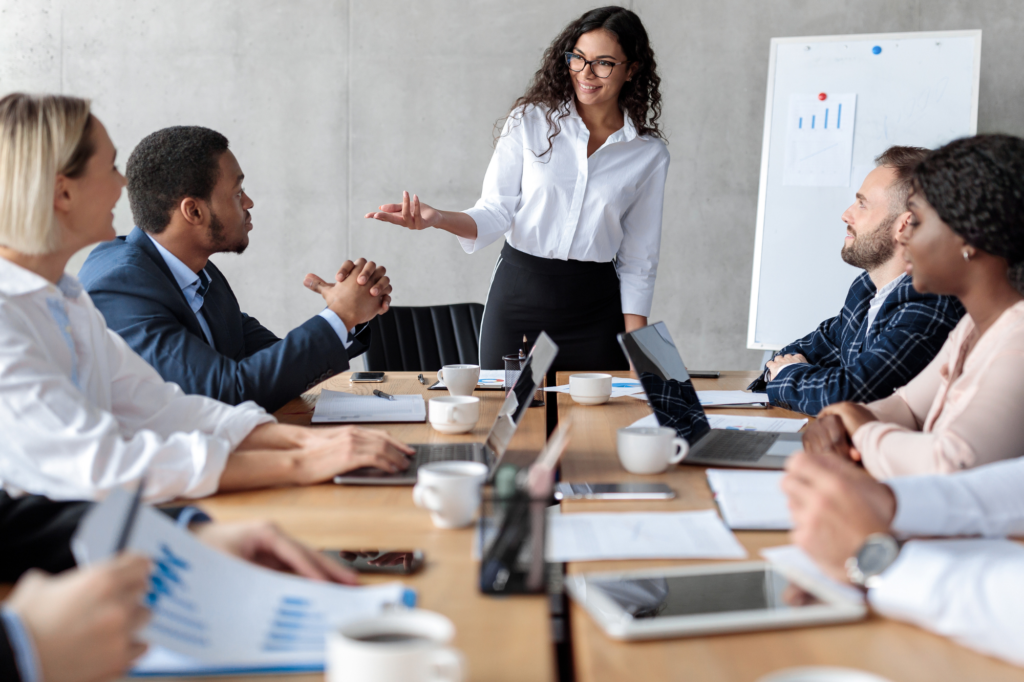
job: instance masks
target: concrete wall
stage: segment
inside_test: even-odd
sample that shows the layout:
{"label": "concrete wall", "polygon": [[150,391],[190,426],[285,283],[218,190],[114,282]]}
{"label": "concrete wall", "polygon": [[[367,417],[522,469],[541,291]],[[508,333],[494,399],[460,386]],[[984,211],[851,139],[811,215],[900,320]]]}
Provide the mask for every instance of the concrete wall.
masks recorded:
{"label": "concrete wall", "polygon": [[[473,0],[218,0],[0,0],[0,92],[19,90],[61,92],[91,97],[124,160],[143,135],[172,124],[202,124],[227,134],[247,176],[246,187],[256,204],[251,246],[243,256],[216,256],[245,309],[282,334],[322,308],[320,298],[301,287],[306,271],[329,276],[345,258],[367,256],[387,265],[395,283],[395,304],[412,305],[483,300],[499,244],[467,257],[451,236],[433,231],[410,233],[361,216],[407,189],[440,208],[462,209],[475,202],[492,148],[492,125],[524,89],[546,45],[567,22],[596,3],[579,0]],[[652,37],[663,80],[664,117],[673,160],[668,179],[661,260],[652,319],[666,319],[690,366],[726,369],[755,368],[761,355],[745,347],[769,39],[778,36],[980,28],[984,30],[979,131],[1024,134],[1024,89],[1019,42],[1024,26],[1024,2],[1005,0],[631,0]],[[133,226],[126,197],[115,210],[119,234]],[[842,229],[838,216],[822,216],[823,228],[836,227],[838,255]]]}

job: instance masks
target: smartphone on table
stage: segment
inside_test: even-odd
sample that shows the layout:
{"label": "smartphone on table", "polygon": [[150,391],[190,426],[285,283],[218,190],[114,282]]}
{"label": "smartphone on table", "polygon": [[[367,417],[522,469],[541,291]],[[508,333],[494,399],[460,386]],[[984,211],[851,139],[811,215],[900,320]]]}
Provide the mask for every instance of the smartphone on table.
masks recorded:
{"label": "smartphone on table", "polygon": [[384,382],[385,374],[384,372],[356,372],[351,375],[350,382],[353,383],[380,383]]}
{"label": "smartphone on table", "polygon": [[424,561],[424,554],[422,550],[384,550],[374,549],[352,550],[324,549],[322,553],[347,567],[359,573],[375,573],[399,575],[407,575],[415,573],[422,568]]}
{"label": "smartphone on table", "polygon": [[555,486],[554,495],[555,499],[636,500],[671,499],[675,497],[675,492],[667,485],[663,483],[568,483],[562,482]]}

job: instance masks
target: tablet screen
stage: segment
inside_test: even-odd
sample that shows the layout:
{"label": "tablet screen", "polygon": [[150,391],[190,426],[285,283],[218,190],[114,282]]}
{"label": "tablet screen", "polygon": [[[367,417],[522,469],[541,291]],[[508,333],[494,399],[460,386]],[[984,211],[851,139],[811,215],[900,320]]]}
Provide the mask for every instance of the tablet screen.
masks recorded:
{"label": "tablet screen", "polygon": [[588,588],[600,590],[635,619],[665,618],[740,611],[777,610],[795,608],[823,603],[774,570],[759,569],[732,573],[717,573],[622,580],[589,579]]}

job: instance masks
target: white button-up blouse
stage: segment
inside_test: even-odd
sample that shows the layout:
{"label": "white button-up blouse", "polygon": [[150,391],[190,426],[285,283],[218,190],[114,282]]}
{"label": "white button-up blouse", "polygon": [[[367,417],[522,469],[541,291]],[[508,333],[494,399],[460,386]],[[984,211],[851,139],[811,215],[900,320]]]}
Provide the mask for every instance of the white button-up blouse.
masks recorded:
{"label": "white button-up blouse", "polygon": [[474,207],[465,212],[477,222],[477,239],[459,239],[465,251],[470,254],[496,241],[503,235],[511,247],[534,256],[553,259],[604,262],[615,261],[620,284],[623,313],[649,316],[660,249],[664,189],[670,155],[662,141],[637,135],[633,122],[626,114],[624,126],[587,158],[589,131],[572,103],[568,102],[569,115],[560,121],[561,132],[553,138],[551,152],[538,157],[547,147],[548,126],[543,108],[532,105],[513,113],[506,122],[484,178],[482,196]]}
{"label": "white button-up blouse", "polygon": [[104,319],[76,279],[66,274],[58,285],[0,258],[0,485],[12,495],[31,493],[58,499],[97,499],[116,486],[131,483],[147,474],[146,499],[159,502],[177,497],[201,497],[215,492],[229,454],[257,425],[275,420],[252,401],[234,407],[206,397],[186,394],[175,384],[166,382],[115,333],[107,328]]}

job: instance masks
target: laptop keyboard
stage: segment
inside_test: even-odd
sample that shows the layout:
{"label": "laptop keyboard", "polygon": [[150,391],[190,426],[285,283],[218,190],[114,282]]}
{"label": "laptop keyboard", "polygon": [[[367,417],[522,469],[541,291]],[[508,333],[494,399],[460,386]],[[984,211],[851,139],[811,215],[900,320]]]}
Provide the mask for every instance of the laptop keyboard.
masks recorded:
{"label": "laptop keyboard", "polygon": [[694,451],[687,457],[687,461],[712,460],[718,461],[751,462],[758,461],[777,439],[779,434],[724,429],[711,431],[694,446]]}
{"label": "laptop keyboard", "polygon": [[458,443],[454,444],[434,444],[414,445],[416,452],[411,466],[416,468],[430,462],[449,461],[484,461],[483,448],[477,443]]}

